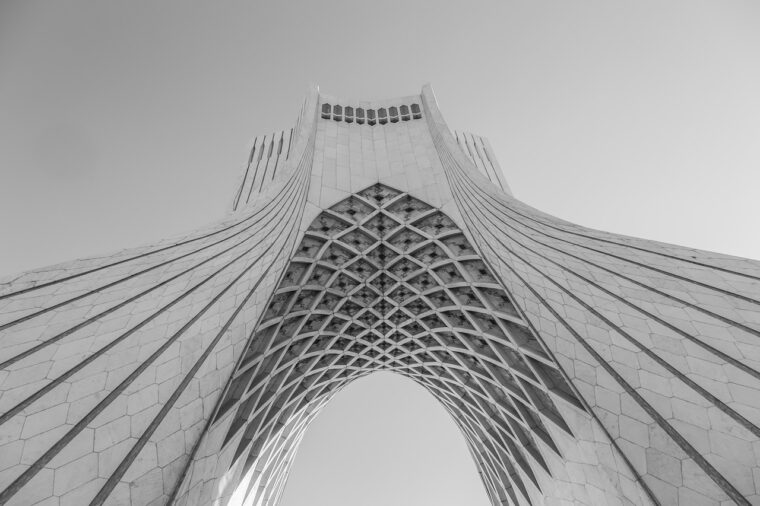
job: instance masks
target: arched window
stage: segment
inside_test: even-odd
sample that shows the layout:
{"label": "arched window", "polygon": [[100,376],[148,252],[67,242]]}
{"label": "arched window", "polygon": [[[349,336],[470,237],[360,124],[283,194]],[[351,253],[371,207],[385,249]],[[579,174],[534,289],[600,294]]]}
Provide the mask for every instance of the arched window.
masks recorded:
{"label": "arched window", "polygon": [[398,114],[398,108],[394,106],[392,108],[391,106],[389,110],[390,114],[390,120],[392,123],[396,123],[399,121]]}
{"label": "arched window", "polygon": [[392,106],[388,108],[381,108],[377,110],[372,109],[356,108],[349,106],[332,105],[324,102],[321,106],[321,117],[324,119],[332,119],[339,122],[342,121],[349,123],[355,122],[359,124],[367,124],[374,127],[377,123],[384,125],[389,122],[396,123],[401,120],[408,121],[411,119],[420,119],[422,115],[421,105],[415,103],[408,105]]}
{"label": "arched window", "polygon": [[402,118],[403,121],[407,121],[410,120],[409,109],[408,105],[403,105],[400,107],[400,111]]}

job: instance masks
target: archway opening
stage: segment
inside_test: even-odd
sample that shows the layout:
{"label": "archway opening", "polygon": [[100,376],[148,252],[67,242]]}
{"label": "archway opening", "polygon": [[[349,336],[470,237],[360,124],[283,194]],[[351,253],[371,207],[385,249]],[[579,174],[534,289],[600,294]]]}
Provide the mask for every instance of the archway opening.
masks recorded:
{"label": "archway opening", "polygon": [[308,504],[312,506],[379,506],[391,504],[398,506],[417,506],[421,504],[490,506],[490,502],[461,432],[441,404],[421,386],[403,376],[387,372],[378,372],[352,382],[332,399],[310,425],[301,443],[279,504],[285,506]]}

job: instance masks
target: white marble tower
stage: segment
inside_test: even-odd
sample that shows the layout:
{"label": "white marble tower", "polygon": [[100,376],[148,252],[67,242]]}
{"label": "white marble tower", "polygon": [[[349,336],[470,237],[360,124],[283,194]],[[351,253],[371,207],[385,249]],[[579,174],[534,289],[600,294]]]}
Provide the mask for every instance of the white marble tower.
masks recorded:
{"label": "white marble tower", "polygon": [[587,229],[539,212],[513,198],[487,139],[450,130],[444,122],[430,87],[419,94],[380,102],[355,102],[309,92],[295,127],[257,138],[226,217],[189,235],[108,256],[70,262],[9,277],[0,283],[0,504],[61,506],[91,504],[276,505],[303,433],[330,397],[352,380],[380,369],[400,373],[420,383],[445,406],[465,436],[493,505],[760,505],[760,262]]}

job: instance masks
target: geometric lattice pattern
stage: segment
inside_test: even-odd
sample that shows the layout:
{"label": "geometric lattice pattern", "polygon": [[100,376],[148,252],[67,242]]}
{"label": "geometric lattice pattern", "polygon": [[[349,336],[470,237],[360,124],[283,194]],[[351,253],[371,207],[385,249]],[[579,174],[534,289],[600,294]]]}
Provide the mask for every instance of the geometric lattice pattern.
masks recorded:
{"label": "geometric lattice pattern", "polygon": [[[235,410],[224,444],[237,440],[234,461],[245,457],[244,474],[261,459],[263,449],[271,447],[269,440],[305,413],[312,413],[346,383],[377,370],[392,370],[417,381],[442,402],[466,436],[494,503],[531,504],[525,481],[541,490],[535,475],[538,468],[549,474],[546,458],[562,458],[545,425],[549,423],[571,434],[551,397],[583,408],[544,346],[525,323],[509,297],[462,233],[444,213],[410,196],[378,183],[321,213],[310,226],[271,299],[264,316],[248,344],[215,419]],[[285,482],[280,475],[264,466],[255,474],[266,479],[247,493],[277,497],[271,485]],[[282,461],[270,451],[267,457],[270,467]],[[292,446],[285,443],[278,451],[287,452]],[[254,504],[267,503],[265,497],[254,500]]]}

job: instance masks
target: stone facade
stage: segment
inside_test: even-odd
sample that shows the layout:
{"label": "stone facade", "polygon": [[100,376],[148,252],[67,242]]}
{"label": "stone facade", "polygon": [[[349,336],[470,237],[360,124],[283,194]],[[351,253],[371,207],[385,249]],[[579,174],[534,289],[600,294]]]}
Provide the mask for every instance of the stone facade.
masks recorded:
{"label": "stone facade", "polygon": [[448,130],[429,86],[421,94],[378,102],[350,102],[310,91],[295,127],[256,140],[226,218],[187,236],[107,256],[66,263],[14,276],[0,282],[0,504],[276,505],[301,437],[322,406],[348,382],[377,370],[393,370],[420,383],[445,406],[464,434],[493,505],[760,505],[760,262],[587,229],[544,214],[513,198],[487,139]]}

